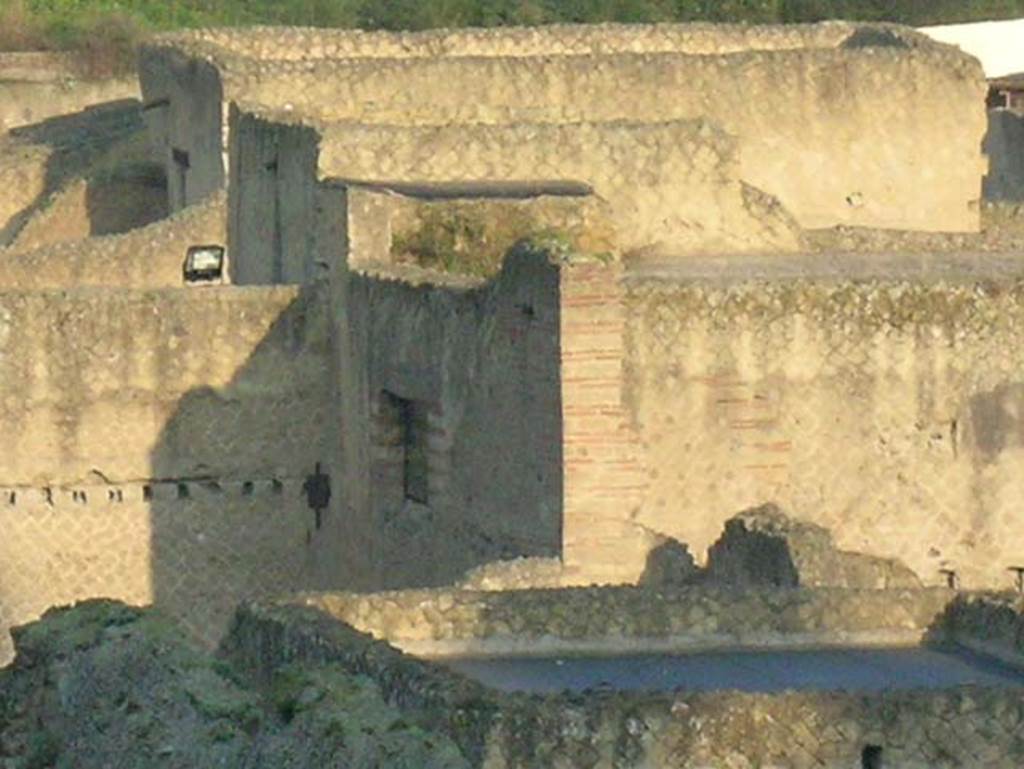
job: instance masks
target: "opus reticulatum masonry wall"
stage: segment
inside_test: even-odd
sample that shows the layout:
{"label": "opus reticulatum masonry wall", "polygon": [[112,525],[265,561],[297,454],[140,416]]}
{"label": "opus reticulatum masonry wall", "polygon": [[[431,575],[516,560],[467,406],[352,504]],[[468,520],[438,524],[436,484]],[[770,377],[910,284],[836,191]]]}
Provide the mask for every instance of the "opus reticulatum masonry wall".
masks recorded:
{"label": "opus reticulatum masonry wall", "polygon": [[644,568],[643,554],[662,536],[677,538],[702,555],[731,514],[767,499],[832,530],[841,548],[901,559],[930,584],[944,580],[941,569],[954,569],[964,586],[1010,587],[1024,554],[1019,546],[1020,389],[1021,265],[1014,256],[947,254],[924,258],[843,255],[715,260],[621,268],[571,265],[562,269],[562,363],[566,461],[564,559],[590,576],[635,580]]}
{"label": "opus reticulatum masonry wall", "polygon": [[551,194],[592,194],[607,205],[618,248],[626,252],[642,250],[681,255],[695,252],[792,251],[798,247],[798,228],[774,201],[741,183],[736,142],[707,121],[693,121],[642,124],[627,122],[555,124],[400,126],[304,123],[285,113],[266,115],[258,111],[233,111],[229,240],[234,254],[233,280],[238,283],[305,282],[322,273],[315,264],[313,235],[317,213],[316,182],[321,179],[418,191],[424,195],[474,197]]}
{"label": "opus reticulatum masonry wall", "polygon": [[328,378],[327,320],[322,303],[308,289],[207,287],[156,291],[90,288],[0,294],[0,357],[5,375],[0,386],[0,428],[5,436],[0,475],[0,659],[9,655],[7,628],[35,617],[48,606],[99,595],[162,606],[183,620],[195,637],[211,643],[219,636],[231,608],[241,597],[310,585],[309,553],[319,532],[301,489],[316,463],[324,458]]}
{"label": "opus reticulatum masonry wall", "polygon": [[[803,227],[843,224],[929,230],[977,230],[978,180],[985,170],[980,144],[986,129],[983,73],[975,60],[906,31],[850,26],[848,36],[837,42],[831,25],[802,49],[733,51],[717,55],[692,55],[682,50],[558,56],[446,56],[402,58],[311,59],[299,62],[237,64],[159,46],[143,52],[142,69],[147,104],[175,113],[163,121],[170,153],[188,159],[198,195],[223,175],[221,122],[227,119],[226,102],[252,102],[314,113],[326,119],[379,124],[434,125],[481,123],[709,120],[739,139],[741,179],[779,199]],[[147,82],[187,82],[187,87],[147,86]],[[204,80],[219,78],[221,92]]]}
{"label": "opus reticulatum masonry wall", "polygon": [[561,417],[558,357],[558,277],[546,253],[525,248],[507,259],[501,274],[491,281],[444,280],[444,276],[395,267],[352,272],[334,287],[341,433],[337,463],[340,484],[347,492],[332,511],[340,523],[327,536],[336,536],[338,583],[392,587],[449,582],[477,564],[517,556],[557,556],[561,550],[562,505]]}

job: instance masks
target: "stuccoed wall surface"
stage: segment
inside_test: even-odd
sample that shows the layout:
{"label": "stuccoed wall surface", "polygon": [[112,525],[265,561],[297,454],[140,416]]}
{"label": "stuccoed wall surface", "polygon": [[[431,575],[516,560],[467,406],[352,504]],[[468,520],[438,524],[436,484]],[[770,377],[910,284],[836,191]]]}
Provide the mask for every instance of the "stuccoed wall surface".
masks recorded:
{"label": "stuccoed wall surface", "polygon": [[34,618],[51,603],[109,594],[135,602],[154,601],[182,617],[197,639],[215,640],[232,603],[242,596],[304,586],[307,550],[317,531],[300,488],[316,462],[325,457],[324,427],[327,423],[327,318],[315,295],[288,288],[200,288],[161,291],[87,289],[0,294],[0,357],[5,373],[0,389],[0,425],[7,438],[0,464],[0,517],[5,535],[0,543],[0,629]]}
{"label": "stuccoed wall surface", "polygon": [[0,287],[24,291],[40,289],[69,288],[92,286],[119,286],[129,288],[161,288],[183,286],[183,266],[188,246],[226,243],[226,195],[222,190],[209,199],[165,219],[121,235],[98,236],[79,241],[63,243],[21,252],[0,252]]}
{"label": "stuccoed wall surface", "polygon": [[[740,179],[779,198],[804,228],[842,224],[922,230],[976,230],[980,178],[986,169],[980,146],[986,130],[984,103],[986,85],[977,61],[945,49],[885,46],[737,53],[720,56],[692,56],[669,53],[586,57],[385,59],[311,62],[273,77],[256,78],[238,92],[239,100],[292,107],[328,119],[382,124],[431,125],[532,122],[557,123],[620,120],[642,122],[707,119],[739,139]],[[927,93],[947,93],[944,100],[932,100]]]}
{"label": "stuccoed wall surface", "polygon": [[797,243],[796,228],[778,207],[740,184],[736,143],[713,125],[702,120],[643,124],[633,122],[411,127],[334,124],[323,126],[318,169],[321,176],[352,180],[430,184],[476,183],[485,194],[490,184],[496,190],[509,183],[548,185],[567,182],[587,185],[609,206],[621,250],[648,249],[673,253],[795,250]]}
{"label": "stuccoed wall surface", "polygon": [[602,587],[500,591],[476,591],[447,588],[376,593],[320,593],[298,596],[294,602],[319,609],[362,631],[412,653],[431,656],[499,654],[545,655],[567,651],[609,653],[692,650],[737,647],[915,644],[927,635],[956,594],[946,589],[908,590],[778,589],[704,585],[686,588]]}
{"label": "stuccoed wall surface", "polygon": [[[397,266],[369,274],[354,273],[334,288],[341,434],[337,464],[344,494],[331,511],[338,522],[326,536],[336,535],[333,583],[378,587],[448,583],[469,567],[504,556],[557,554],[561,543],[561,465],[557,271],[544,252],[527,249],[508,259],[500,276],[487,284]],[[429,487],[425,504],[405,498],[401,430],[385,393],[416,403],[427,419],[426,449]]]}
{"label": "stuccoed wall surface", "polygon": [[1024,722],[1024,697],[1015,689],[969,687],[932,691],[900,691],[871,694],[832,692],[749,694],[727,692],[650,694],[607,692],[542,697],[500,694],[435,665],[416,661],[308,608],[250,605],[241,607],[223,649],[231,660],[265,681],[276,668],[291,661],[312,664],[331,662],[377,681],[385,698],[414,722],[448,733],[472,763],[491,769],[550,767],[618,767],[677,766],[692,769],[731,766],[845,769],[859,764],[865,745],[881,746],[885,763],[909,769],[975,767],[1010,769],[1022,761],[1019,732]]}
{"label": "stuccoed wall surface", "polygon": [[[622,368],[610,365],[601,384],[611,417],[601,429],[609,436],[622,435],[620,457],[595,454],[581,470],[571,466],[579,451],[568,453],[566,543],[571,561],[615,564],[622,576],[642,571],[643,559],[623,557],[629,542],[644,542],[655,532],[687,542],[698,556],[718,535],[724,520],[740,510],[773,500],[795,516],[829,527],[841,549],[900,559],[929,584],[939,583],[941,567],[955,568],[964,586],[1002,588],[1012,584],[1008,568],[1022,562],[1019,536],[1022,450],[1020,438],[1022,291],[1022,268],[1017,257],[966,254],[905,257],[843,255],[699,262],[636,269],[618,280],[610,271],[601,279],[607,305],[622,308],[604,333],[623,340]],[[585,473],[627,490],[612,510]],[[608,521],[608,538],[594,521]]]}

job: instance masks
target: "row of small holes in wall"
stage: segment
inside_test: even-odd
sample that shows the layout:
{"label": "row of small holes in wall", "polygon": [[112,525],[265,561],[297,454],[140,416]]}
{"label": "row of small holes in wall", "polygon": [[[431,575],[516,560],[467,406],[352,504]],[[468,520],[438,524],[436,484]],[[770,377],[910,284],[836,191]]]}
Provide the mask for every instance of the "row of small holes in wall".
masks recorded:
{"label": "row of small holes in wall", "polygon": [[[36,491],[46,504],[53,505],[56,493],[70,493],[71,501],[80,504],[88,504],[91,493],[104,499],[110,503],[120,503],[126,500],[126,490],[120,486],[97,491],[81,489],[67,490],[56,490],[45,487]],[[215,481],[204,481],[200,482],[161,483],[160,485],[175,486],[177,498],[186,499],[192,497],[193,489],[198,488],[211,493],[222,493],[226,491],[224,485]],[[2,497],[8,506],[15,506],[26,496],[22,490],[6,490]],[[255,481],[246,481],[238,484],[241,496],[253,496],[257,490]],[[154,488],[156,484],[144,484],[138,487],[142,501],[151,501],[154,497]],[[274,494],[283,494],[283,482],[277,479],[270,479],[268,489]]]}

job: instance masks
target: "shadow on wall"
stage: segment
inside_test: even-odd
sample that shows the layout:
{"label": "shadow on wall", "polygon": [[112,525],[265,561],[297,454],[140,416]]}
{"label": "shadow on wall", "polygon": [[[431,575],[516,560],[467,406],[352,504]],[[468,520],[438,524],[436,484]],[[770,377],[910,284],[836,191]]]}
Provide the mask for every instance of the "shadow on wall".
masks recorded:
{"label": "shadow on wall", "polygon": [[[80,237],[123,232],[163,217],[168,212],[165,175],[162,166],[137,158],[125,159],[125,143],[133,139],[144,141],[140,102],[131,98],[88,108],[80,112],[13,129],[9,135],[14,141],[43,149],[44,168],[32,169],[29,161],[16,181],[21,185],[20,192],[5,192],[5,194],[24,195],[24,200],[14,203],[14,213],[4,222],[0,222],[0,246],[12,243],[33,216],[60,202],[60,190],[76,177],[86,176],[86,193],[78,218],[86,218],[86,223],[78,225]],[[61,211],[64,219],[68,212]]]}
{"label": "shadow on wall", "polygon": [[989,162],[988,172],[983,178],[983,197],[988,200],[1024,201],[1024,115],[1008,109],[993,109],[988,111],[988,129],[983,144],[983,151]]}
{"label": "shadow on wall", "polygon": [[374,578],[361,589],[387,589],[447,584],[462,578],[465,572],[494,561],[524,557],[552,558],[561,555],[563,487],[559,275],[547,252],[524,244],[510,253],[497,279],[467,291],[442,282],[418,285],[372,275],[354,275],[346,297],[351,346],[341,357],[349,365],[341,372],[345,427],[344,469],[351,491],[340,498],[350,535],[336,546]]}
{"label": "shadow on wall", "polygon": [[[327,327],[325,305],[317,288],[235,289],[239,296],[251,291],[259,308],[264,296],[295,296],[268,328],[246,320],[247,308],[233,314],[239,322],[235,342],[252,350],[242,367],[225,373],[223,386],[195,388],[182,398],[166,422],[151,457],[153,484],[142,492],[150,501],[151,535],[151,571],[154,603],[179,618],[194,638],[210,645],[220,637],[237,603],[243,599],[315,587],[312,552],[318,538],[317,515],[309,505],[307,477],[314,474],[316,463],[325,459],[328,407]],[[202,381],[221,382],[216,372],[203,372]]]}
{"label": "shadow on wall", "polygon": [[119,234],[154,222],[167,216],[169,211],[165,171],[160,165],[153,163],[137,163],[88,180],[85,207],[89,228],[88,236]]}

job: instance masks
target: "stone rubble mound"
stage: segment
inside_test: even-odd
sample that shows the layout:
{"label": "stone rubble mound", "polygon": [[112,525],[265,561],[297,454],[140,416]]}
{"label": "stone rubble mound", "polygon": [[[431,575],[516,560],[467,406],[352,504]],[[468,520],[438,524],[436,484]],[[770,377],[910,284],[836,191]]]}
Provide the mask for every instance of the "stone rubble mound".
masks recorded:
{"label": "stone rubble mound", "polygon": [[769,503],[742,512],[727,521],[722,536],[709,548],[706,575],[709,581],[744,586],[802,587],[828,587],[882,589],[921,588],[921,583],[917,575],[900,561],[836,549],[831,534],[826,528],[790,517],[775,504]]}

